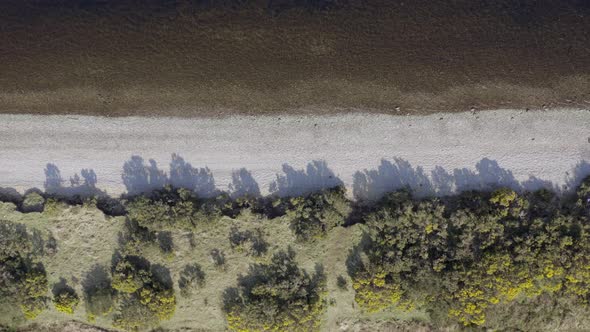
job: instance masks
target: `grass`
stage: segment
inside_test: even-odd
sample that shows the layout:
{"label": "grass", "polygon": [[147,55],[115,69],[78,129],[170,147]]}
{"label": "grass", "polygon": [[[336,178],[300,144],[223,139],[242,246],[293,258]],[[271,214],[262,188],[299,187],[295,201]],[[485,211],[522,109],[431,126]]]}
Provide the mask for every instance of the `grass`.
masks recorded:
{"label": "grass", "polygon": [[[350,286],[344,291],[337,286],[337,277],[343,274],[351,283],[346,271],[346,258],[353,246],[360,238],[363,226],[337,227],[328,233],[325,238],[306,243],[298,242],[290,229],[287,221],[280,218],[269,220],[251,214],[247,210],[236,219],[224,218],[217,223],[198,226],[190,240],[190,232],[178,230],[172,232],[173,248],[171,253],[162,253],[158,245],[144,246],[140,253],[153,264],[160,264],[169,269],[178,301],[176,311],[171,320],[162,322],[161,328],[174,331],[184,329],[208,331],[223,331],[226,327],[221,296],[224,289],[235,285],[238,275],[247,273],[249,264],[268,260],[274,251],[292,246],[297,253],[297,259],[301,267],[313,272],[316,263],[323,264],[327,278],[329,306],[323,318],[322,330],[331,331],[347,326],[379,326],[392,319],[424,319],[423,313],[417,312],[411,314],[391,311],[373,315],[365,315],[354,302],[354,291]],[[39,329],[66,323],[70,321],[88,322],[83,297],[83,282],[91,268],[98,264],[110,269],[112,255],[118,247],[118,233],[123,230],[124,217],[107,217],[93,206],[69,206],[58,202],[42,213],[23,213],[16,211],[12,203],[0,203],[0,218],[42,231],[45,237],[51,235],[57,240],[57,253],[42,258],[46,269],[50,288],[64,278],[67,284],[73,287],[80,298],[80,303],[71,315],[58,312],[52,304],[32,322],[24,320],[20,311],[7,308],[0,309],[0,326],[23,327],[39,323]],[[269,243],[269,251],[261,257],[252,256],[247,250],[232,250],[228,236],[232,227],[254,231],[261,228],[264,239]],[[182,296],[178,284],[181,272],[187,264],[198,263],[205,274],[205,286],[196,288],[186,296]],[[215,248],[225,254],[224,268],[217,267],[210,254]],[[96,318],[91,324],[103,328],[111,328],[110,316]]]}

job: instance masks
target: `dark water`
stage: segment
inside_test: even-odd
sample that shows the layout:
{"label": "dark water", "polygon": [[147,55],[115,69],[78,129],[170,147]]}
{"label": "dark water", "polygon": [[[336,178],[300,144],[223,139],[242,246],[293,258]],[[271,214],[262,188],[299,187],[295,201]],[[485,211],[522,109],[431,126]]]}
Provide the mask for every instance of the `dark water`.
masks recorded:
{"label": "dark water", "polygon": [[435,110],[461,110],[467,108],[566,106],[583,107],[590,103],[590,0],[546,1],[487,1],[265,0],[255,1],[233,0],[160,1],[54,0],[18,1],[0,1],[0,112],[94,113],[114,115],[152,113],[166,109],[182,109],[181,115],[198,115],[213,109],[231,109],[236,112],[259,113],[306,107],[333,108],[368,108],[385,111],[401,107],[415,114]]}

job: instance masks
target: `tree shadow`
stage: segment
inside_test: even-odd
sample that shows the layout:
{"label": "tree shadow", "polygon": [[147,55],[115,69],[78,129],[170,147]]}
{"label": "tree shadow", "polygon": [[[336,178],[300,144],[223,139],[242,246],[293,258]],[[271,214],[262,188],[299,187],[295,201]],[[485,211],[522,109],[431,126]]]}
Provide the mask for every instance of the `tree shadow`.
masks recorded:
{"label": "tree shadow", "polygon": [[185,162],[183,158],[176,154],[172,154],[172,159],[170,165],[170,177],[169,182],[173,187],[180,188],[185,188],[195,192],[199,197],[214,197],[219,193],[216,187],[213,175],[209,168],[195,168],[189,163]]}
{"label": "tree shadow", "polygon": [[525,189],[514,177],[511,171],[500,167],[496,161],[486,158],[484,158],[476,164],[476,173],[466,168],[458,169],[453,170],[453,177],[455,184],[455,190],[459,192],[473,190],[487,190],[499,187],[505,187],[517,190]]}
{"label": "tree shadow", "polygon": [[191,164],[186,162],[183,158],[176,154],[172,154],[172,159],[170,163],[170,175],[168,176],[164,171],[159,169],[155,160],[150,159],[146,165],[143,158],[139,156],[133,156],[124,164],[122,178],[128,194],[132,196],[164,188],[168,184],[176,188],[184,188],[195,192],[198,196],[207,198],[217,196],[219,192],[216,187],[213,175],[209,168],[194,168]]}
{"label": "tree shadow", "polygon": [[77,174],[69,178],[69,186],[65,185],[66,181],[62,177],[61,173],[57,165],[50,163],[49,162],[44,170],[45,176],[45,180],[44,184],[45,192],[49,195],[67,198],[78,197],[83,198],[99,196],[106,196],[106,193],[96,187],[97,179],[96,173],[91,169],[82,169],[81,172],[82,178]]}
{"label": "tree shadow", "polygon": [[158,264],[152,264],[151,267],[151,272],[155,280],[162,285],[167,289],[172,289],[173,287],[173,283],[172,278],[170,274],[170,270],[166,267],[162,265]]}
{"label": "tree shadow", "polygon": [[584,160],[579,162],[578,162],[571,172],[566,172],[566,182],[563,188],[563,191],[567,191],[574,190],[586,177],[590,176],[590,163]]}
{"label": "tree shadow", "polygon": [[369,234],[363,232],[361,239],[358,244],[351,249],[349,249],[349,253],[347,257],[346,262],[347,272],[350,277],[355,277],[358,272],[365,270],[365,262],[363,258],[363,254],[367,251],[370,245],[371,241]]}
{"label": "tree shadow", "polygon": [[445,196],[466,191],[486,191],[504,187],[510,188],[517,191],[535,191],[541,189],[547,189],[560,193],[568,191],[576,187],[584,177],[590,174],[590,163],[583,161],[577,164],[572,173],[567,173],[566,184],[561,189],[550,181],[543,180],[533,176],[522,182],[518,181],[510,170],[503,168],[494,160],[483,158],[475,165],[475,169],[459,168],[449,171],[440,166],[436,166],[428,177],[420,166],[414,167],[408,162],[400,158],[394,158],[394,163],[383,159],[377,169],[360,171],[356,172],[353,177],[353,197],[359,201],[375,201],[382,197],[385,193],[394,191],[404,188],[409,188],[416,197]]}
{"label": "tree shadow", "polygon": [[331,188],[344,184],[327,166],[326,162],[322,160],[315,160],[307,164],[306,170],[297,170],[287,164],[283,164],[282,169],[285,174],[281,175],[277,174],[276,180],[271,183],[269,187],[270,193],[283,197],[288,196],[297,196],[322,189]]}
{"label": "tree shadow", "polygon": [[84,293],[87,297],[98,292],[98,291],[111,288],[111,280],[110,275],[106,267],[99,264],[95,264],[87,273],[82,283]]}
{"label": "tree shadow", "polygon": [[232,171],[232,181],[229,186],[230,197],[235,198],[244,196],[259,197],[260,195],[260,190],[258,184],[247,169],[241,168],[241,169]]}
{"label": "tree shadow", "polygon": [[[236,287],[229,287],[224,290],[222,294],[222,309],[225,313],[230,312],[233,307],[238,306],[243,303],[243,300],[240,293],[239,289]],[[238,279],[243,277],[242,276],[238,276]]]}
{"label": "tree shadow", "polygon": [[83,291],[87,312],[96,315],[103,315],[109,313],[114,304],[114,292],[111,286],[111,280],[110,275],[106,267],[96,264],[88,272],[85,278],[82,282]]}
{"label": "tree shadow", "polygon": [[54,297],[55,297],[62,293],[66,292],[70,294],[76,294],[75,290],[70,286],[69,286],[64,278],[60,278],[58,283],[54,284],[52,288],[52,293]]}
{"label": "tree shadow", "polygon": [[432,185],[428,176],[424,173],[423,168],[419,166],[415,168],[408,162],[400,158],[394,158],[394,162],[382,159],[380,164],[376,170],[371,170],[357,171],[353,176],[353,196],[360,200],[376,200],[388,192],[394,191],[401,188],[408,187],[412,189],[417,196],[426,196],[432,194]]}
{"label": "tree shadow", "polygon": [[167,177],[165,173],[158,169],[156,161],[152,159],[149,160],[149,165],[144,164],[143,158],[133,155],[131,159],[125,162],[123,169],[122,179],[127,191],[130,195],[134,195],[143,193],[162,188],[167,184]]}
{"label": "tree shadow", "polygon": [[178,286],[183,296],[189,296],[195,288],[200,288],[205,285],[205,281],[206,275],[201,266],[196,263],[191,264],[187,264],[181,272],[178,282]]}
{"label": "tree shadow", "polygon": [[159,246],[160,250],[164,253],[170,253],[173,251],[174,245],[172,235],[172,233],[167,231],[162,231],[157,233],[157,239]]}

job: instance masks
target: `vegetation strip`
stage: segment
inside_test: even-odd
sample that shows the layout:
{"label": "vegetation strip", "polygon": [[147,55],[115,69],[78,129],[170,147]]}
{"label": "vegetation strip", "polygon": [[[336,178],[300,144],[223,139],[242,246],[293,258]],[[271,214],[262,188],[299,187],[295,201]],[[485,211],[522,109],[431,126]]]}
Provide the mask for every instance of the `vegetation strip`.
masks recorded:
{"label": "vegetation strip", "polygon": [[[173,318],[180,299],[193,297],[211,284],[201,262],[189,262],[174,279],[166,267],[149,261],[149,248],[158,248],[159,255],[171,262],[175,260],[175,240],[178,234],[185,234],[191,247],[205,238],[198,238],[201,230],[236,220],[255,226],[248,229],[232,226],[227,237],[231,250],[253,258],[246,273],[238,275],[233,286],[218,294],[228,329],[238,331],[306,331],[323,329],[326,311],[332,303],[325,266],[316,261],[313,274],[299,265],[293,245],[304,248],[321,242],[338,227],[360,224],[363,230],[363,238],[351,247],[346,263],[356,303],[368,318],[374,312],[392,311],[427,314],[427,325],[434,328],[481,327],[495,329],[507,329],[517,326],[524,318],[531,329],[560,328],[588,313],[590,269],[590,177],[584,180],[573,195],[559,197],[547,189],[521,193],[505,188],[487,192],[473,191],[440,198],[413,198],[409,190],[396,190],[374,203],[354,203],[347,199],[344,187],[335,187],[300,196],[283,198],[276,196],[231,198],[225,193],[213,198],[201,198],[189,190],[170,187],[144,194],[117,199],[104,197],[86,199],[81,203],[87,207],[96,207],[123,223],[109,268],[96,266],[89,272],[82,295],[64,279],[50,286],[44,262],[68,245],[55,239],[52,233],[9,220],[0,220],[0,302],[21,309],[21,316],[31,321],[47,310],[51,298],[57,312],[70,316],[83,308],[89,323],[109,321],[111,326],[122,330],[137,331],[151,329]],[[15,207],[33,218],[43,215],[57,216],[66,203],[43,193],[34,191],[2,205]],[[271,247],[272,238],[260,226],[259,219],[288,224],[294,239],[286,248]],[[218,273],[229,273],[225,252],[215,249],[208,252]],[[340,274],[333,282],[341,290],[347,289],[348,279]],[[8,325],[23,326],[28,324],[16,315]]]}

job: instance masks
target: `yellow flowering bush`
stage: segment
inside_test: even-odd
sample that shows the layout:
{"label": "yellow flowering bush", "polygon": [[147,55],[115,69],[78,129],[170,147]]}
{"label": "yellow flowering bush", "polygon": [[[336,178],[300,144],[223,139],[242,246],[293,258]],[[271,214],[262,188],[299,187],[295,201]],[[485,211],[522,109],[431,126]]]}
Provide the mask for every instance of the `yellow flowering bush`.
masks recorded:
{"label": "yellow flowering bush", "polygon": [[55,308],[59,311],[68,314],[73,314],[75,309],[79,302],[79,299],[75,292],[71,291],[65,288],[64,290],[55,295],[53,301]]}

